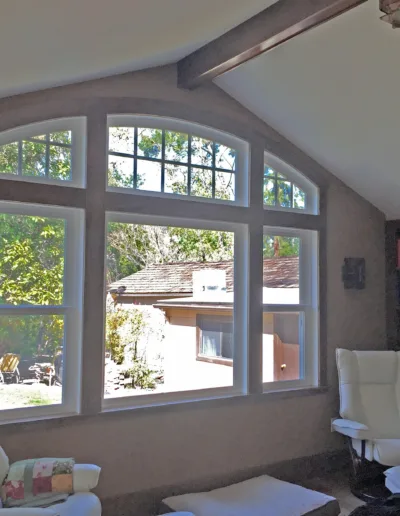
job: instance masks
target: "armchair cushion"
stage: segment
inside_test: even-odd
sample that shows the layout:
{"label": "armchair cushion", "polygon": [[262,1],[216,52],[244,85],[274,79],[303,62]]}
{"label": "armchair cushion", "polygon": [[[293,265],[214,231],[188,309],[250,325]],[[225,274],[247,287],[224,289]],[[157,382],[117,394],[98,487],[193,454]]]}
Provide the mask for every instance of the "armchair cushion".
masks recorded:
{"label": "armchair cushion", "polygon": [[73,475],[74,459],[67,459],[44,458],[40,459],[30,459],[16,462],[11,465],[6,478],[3,484],[3,502],[6,507],[18,507],[25,506],[29,507],[42,506],[46,506],[61,501],[66,500],[68,494],[73,492]]}
{"label": "armchair cushion", "polygon": [[197,516],[254,516],[277,516],[309,515],[318,516],[322,515],[337,516],[340,512],[339,505],[334,498],[317,492],[264,475],[259,477],[208,492],[190,494],[166,498],[162,501],[169,507],[177,511],[191,511]]}
{"label": "armchair cushion", "polygon": [[396,493],[400,493],[400,466],[396,466],[398,467],[393,467],[388,469],[384,472],[386,479],[385,483],[387,488],[394,494]]}

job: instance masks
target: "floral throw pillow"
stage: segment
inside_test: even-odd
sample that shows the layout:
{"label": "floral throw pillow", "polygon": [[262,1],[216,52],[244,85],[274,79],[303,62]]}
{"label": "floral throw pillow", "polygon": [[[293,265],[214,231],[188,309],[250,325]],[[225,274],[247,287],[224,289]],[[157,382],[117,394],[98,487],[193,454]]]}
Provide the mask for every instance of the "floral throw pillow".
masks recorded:
{"label": "floral throw pillow", "polygon": [[35,507],[37,506],[44,507],[60,501],[64,501],[73,491],[73,477],[74,459],[40,458],[42,459],[31,459],[17,462],[11,465],[2,487],[2,498],[4,507]]}

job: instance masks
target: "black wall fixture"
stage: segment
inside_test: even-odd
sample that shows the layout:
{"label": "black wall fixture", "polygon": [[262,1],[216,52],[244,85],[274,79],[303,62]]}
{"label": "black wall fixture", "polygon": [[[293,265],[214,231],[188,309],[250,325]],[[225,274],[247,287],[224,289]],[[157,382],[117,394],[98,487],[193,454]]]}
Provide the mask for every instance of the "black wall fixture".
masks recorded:
{"label": "black wall fixture", "polygon": [[349,257],[344,259],[344,264],[342,267],[342,279],[345,289],[356,289],[360,290],[365,288],[366,274],[366,267],[365,258],[355,258]]}

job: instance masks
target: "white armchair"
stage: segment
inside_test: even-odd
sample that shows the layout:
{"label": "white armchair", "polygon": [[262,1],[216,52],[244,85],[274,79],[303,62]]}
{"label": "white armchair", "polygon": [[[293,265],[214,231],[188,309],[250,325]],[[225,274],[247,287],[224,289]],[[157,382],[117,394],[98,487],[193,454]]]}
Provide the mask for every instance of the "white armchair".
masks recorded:
{"label": "white armchair", "polygon": [[336,354],[339,377],[340,409],[341,419],[334,420],[332,424],[334,430],[351,438],[353,447],[359,457],[363,456],[369,461],[375,461],[386,466],[400,466],[400,353],[393,351],[351,351],[343,349],[337,349]]}
{"label": "white armchair", "polygon": [[[75,464],[73,471],[73,476],[74,494],[70,495],[65,502],[56,504],[47,508],[41,508],[37,507],[33,508],[20,507],[10,508],[1,508],[1,501],[0,504],[0,516],[101,516],[101,505],[100,501],[96,495],[90,492],[97,484],[101,469],[97,466],[93,465]],[[3,449],[0,446],[0,485],[2,484],[9,470],[9,460]]]}
{"label": "white armchair", "polygon": [[[389,466],[400,466],[400,352],[390,351],[353,351],[342,349],[336,349],[336,355],[339,378],[340,410],[341,419],[337,419],[332,422],[332,429],[348,437],[354,466],[354,482],[352,490],[356,495],[365,500],[386,495],[385,490],[380,490],[378,476],[383,486],[384,482],[383,471]],[[368,482],[375,490],[378,485],[378,495],[360,495],[360,490],[366,492],[368,488]],[[368,474],[368,470],[374,471],[374,475]]]}

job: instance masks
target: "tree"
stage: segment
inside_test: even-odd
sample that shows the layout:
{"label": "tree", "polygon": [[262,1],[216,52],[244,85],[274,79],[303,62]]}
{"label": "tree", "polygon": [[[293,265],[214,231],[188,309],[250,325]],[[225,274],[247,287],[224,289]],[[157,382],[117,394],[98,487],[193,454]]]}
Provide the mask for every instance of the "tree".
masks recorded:
{"label": "tree", "polygon": [[263,241],[263,254],[264,258],[269,258],[290,257],[294,257],[299,256],[300,248],[300,239],[297,237],[289,237],[277,236],[265,235]]}
{"label": "tree", "polygon": [[[15,305],[27,304],[38,305],[57,305],[63,302],[64,256],[64,239],[65,233],[64,220],[6,214],[0,214],[0,303]],[[65,180],[70,178],[71,170],[70,148],[49,143],[54,142],[71,145],[71,131],[66,131],[36,136],[33,140],[11,143],[0,147],[0,173],[20,173],[28,175],[48,175],[53,178]],[[30,356],[40,353],[53,354],[57,348],[63,347],[63,317],[56,315],[39,315],[11,316],[2,315],[0,327],[0,353],[10,352]]]}
{"label": "tree", "polygon": [[29,139],[0,146],[0,173],[15,174],[19,173],[23,175],[36,176],[43,176],[47,175],[53,179],[68,180],[71,176],[71,149],[67,146],[71,145],[71,131],[61,131],[43,135],[35,136]]}

